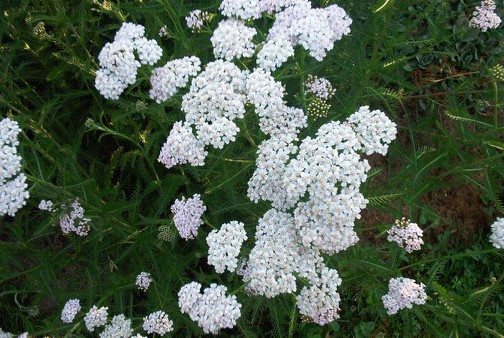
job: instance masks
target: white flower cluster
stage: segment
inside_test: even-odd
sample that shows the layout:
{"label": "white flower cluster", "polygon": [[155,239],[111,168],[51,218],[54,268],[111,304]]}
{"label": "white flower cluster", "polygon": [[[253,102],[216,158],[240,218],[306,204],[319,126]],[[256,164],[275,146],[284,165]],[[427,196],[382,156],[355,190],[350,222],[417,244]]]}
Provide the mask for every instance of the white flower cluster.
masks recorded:
{"label": "white flower cluster", "polygon": [[484,0],[481,2],[481,6],[476,6],[476,9],[473,13],[473,15],[469,22],[469,27],[474,27],[479,29],[483,32],[485,32],[489,29],[493,29],[498,27],[501,22],[501,18],[495,13],[496,5],[493,0]]}
{"label": "white flower cluster", "polygon": [[210,232],[206,239],[209,246],[208,257],[208,264],[213,265],[217,273],[224,273],[225,269],[231,272],[235,272],[238,262],[237,256],[238,257],[243,242],[247,240],[247,238],[243,222],[232,221],[222,225],[220,230],[214,230]]}
{"label": "white flower cluster", "polygon": [[94,305],[88,312],[85,317],[84,320],[87,329],[91,332],[93,332],[95,327],[103,326],[107,322],[107,318],[108,312],[107,314],[108,307],[102,307],[98,309],[96,305]]}
{"label": "white flower cluster", "polygon": [[296,282],[295,273],[315,283],[318,279],[317,266],[322,266],[322,259],[317,250],[303,246],[296,231],[293,216],[270,208],[259,221],[256,232],[256,242],[254,247],[251,251],[243,274],[244,282],[249,282],[245,289],[254,294],[259,294],[271,298],[283,293],[296,292]]}
{"label": "white flower cluster", "polygon": [[199,194],[194,194],[193,197],[186,200],[183,196],[181,200],[176,200],[171,207],[171,211],[173,214],[173,221],[181,237],[187,240],[195,237],[199,228],[203,223],[202,216],[206,209],[206,207],[203,203]]}
{"label": "white flower cluster", "polygon": [[12,338],[15,336],[11,333],[3,331],[0,327],[0,338]]}
{"label": "white flower cluster", "polygon": [[388,313],[390,315],[396,314],[399,310],[406,308],[412,309],[413,304],[421,305],[426,303],[427,295],[424,290],[425,286],[423,283],[417,284],[414,280],[407,278],[400,277],[390,279],[389,284],[389,292],[381,298]]}
{"label": "white flower cluster", "polygon": [[266,42],[258,53],[257,56],[257,62],[258,66],[264,69],[269,71],[273,71],[279,68],[282,64],[288,60],[288,58],[294,55],[294,48],[291,42],[287,37],[282,35],[278,35]]}
{"label": "white flower cluster", "polygon": [[491,225],[491,232],[490,241],[493,245],[495,247],[499,249],[504,249],[504,217],[500,218],[496,218],[498,219]]}
{"label": "white flower cluster", "polygon": [[248,189],[247,193],[250,200],[256,202],[263,200],[271,201],[273,206],[278,209],[283,210],[288,209],[291,205],[286,204],[287,194],[284,183],[283,178],[285,174],[286,165],[290,158],[290,154],[295,154],[298,148],[290,139],[286,138],[276,137],[262,142],[257,151],[258,155],[256,162],[256,169],[253,174],[248,183]]}
{"label": "white flower cluster", "polygon": [[80,300],[76,298],[77,299],[72,299],[68,300],[64,306],[64,307],[61,314],[61,318],[62,322],[67,323],[72,323],[77,313],[81,310],[80,301]]}
{"label": "white flower cluster", "polygon": [[[70,206],[71,210],[70,212],[64,212],[60,217],[60,225],[61,229],[64,234],[69,234],[70,232],[74,232],[80,236],[87,236],[90,229],[90,225],[88,223],[92,220],[84,217],[84,210],[79,202],[79,198],[77,197]],[[65,209],[65,205],[62,205],[62,208]]]}
{"label": "white flower cluster", "polygon": [[[101,68],[96,73],[95,86],[105,98],[110,99],[117,100],[127,86],[136,82],[137,70],[142,64],[148,64],[152,65],[158,61],[162,55],[162,50],[155,40],[149,40],[144,37],[145,27],[131,23],[124,23],[116,34],[113,42],[107,42],[100,52],[98,59]],[[135,53],[136,52],[140,61],[136,60]]]}
{"label": "white flower cluster", "polygon": [[162,37],[168,37],[169,35],[168,29],[166,25],[162,27],[161,27],[158,33],[159,36]]}
{"label": "white flower cluster", "polygon": [[246,78],[246,72],[242,71],[233,63],[221,60],[217,60],[208,64],[203,72],[193,79],[189,91],[182,99],[182,109],[186,114],[186,122],[195,126],[197,133],[197,139],[202,141],[206,145],[212,145],[213,147],[221,149],[225,144],[234,141],[239,129],[233,120],[237,118],[243,118],[245,111],[246,96],[244,95]]}
{"label": "white flower cluster", "polygon": [[196,76],[201,69],[201,62],[198,57],[193,56],[174,60],[167,62],[164,66],[153,69],[150,80],[152,87],[150,91],[150,97],[160,103],[168,100],[177,93],[178,89],[186,86],[189,81],[189,76]]}
{"label": "white flower cluster", "polygon": [[[258,151],[257,168],[249,182],[248,197],[255,202],[261,199],[271,201],[274,207],[280,210],[286,210],[296,206],[294,213],[296,226],[305,246],[315,245],[319,249],[329,254],[344,250],[359,240],[353,229],[353,222],[360,217],[360,212],[368,203],[359,191],[360,186],[366,179],[370,167],[366,159],[361,159],[361,152],[376,152],[385,153],[396,132],[395,124],[391,122],[385,114],[377,110],[366,116],[364,112],[369,112],[368,107],[362,107],[344,123],[331,122],[320,127],[316,138],[307,137],[302,141],[296,158],[290,160],[290,155],[299,149],[291,142],[297,138],[296,130],[290,131],[290,138],[273,137],[261,144]],[[261,105],[260,99],[267,100],[267,92],[257,95],[256,109],[260,110]],[[305,201],[299,202],[307,193],[309,198]]]}
{"label": "white flower cluster", "polygon": [[135,285],[141,290],[145,292],[147,291],[152,281],[151,274],[147,272],[141,272],[138,276],[137,274]]}
{"label": "white flower cluster", "polygon": [[162,311],[157,311],[152,313],[148,316],[143,318],[144,322],[143,323],[143,329],[149,333],[156,333],[162,336],[167,333],[173,331],[173,321],[169,319],[168,315]]}
{"label": "white flower cluster", "polygon": [[317,282],[310,287],[305,286],[297,297],[296,296],[297,305],[301,314],[309,317],[316,323],[321,326],[331,322],[339,318],[339,307],[340,297],[337,291],[338,286],[342,283],[336,270],[323,267],[321,270],[321,275]]}
{"label": "white flower cluster", "polygon": [[210,21],[211,17],[209,12],[203,11],[196,9],[198,10],[191,11],[187,17],[185,18],[187,25],[193,32],[197,32],[200,31],[204,24]]}
{"label": "white flower cluster", "polygon": [[259,117],[259,125],[262,132],[274,138],[279,137],[284,137],[293,140],[297,140],[297,135],[301,129],[307,127],[307,118],[302,110],[286,106],[283,99],[285,91],[281,83],[274,80],[273,76],[261,68],[257,68],[248,76],[246,84],[248,102],[255,106],[255,110]]}
{"label": "white flower cluster", "polygon": [[255,49],[255,45],[252,40],[257,33],[255,28],[247,26],[244,21],[238,19],[230,18],[220,22],[211,39],[214,50],[214,56],[217,58],[221,58],[230,61],[235,57],[239,58],[244,57],[251,57],[254,53]]}
{"label": "white flower cluster", "polygon": [[408,253],[421,249],[421,245],[424,243],[422,238],[423,232],[421,228],[415,223],[411,223],[409,219],[402,218],[401,220],[396,220],[394,225],[389,229],[387,231],[388,235],[387,240],[391,242],[396,242],[400,247],[405,249]]}
{"label": "white flower cluster", "polygon": [[50,200],[41,200],[38,206],[38,207],[40,210],[49,211],[53,211],[53,202]]}
{"label": "white flower cluster", "polygon": [[106,325],[103,332],[100,333],[99,338],[129,338],[133,334],[133,330],[131,327],[131,320],[126,318],[122,313],[113,317],[110,324]]}
{"label": "white flower cluster", "polygon": [[334,93],[334,90],[329,80],[308,74],[308,78],[305,82],[306,93],[311,93],[316,97],[322,100],[326,101],[331,99]]}
{"label": "white flower cluster", "polygon": [[158,161],[163,164],[168,169],[178,164],[184,164],[189,163],[193,166],[203,166],[206,157],[208,153],[204,149],[204,143],[196,138],[193,133],[191,126],[187,123],[178,121],[174,124],[170,133],[159,154]]}
{"label": "white flower cluster", "polygon": [[350,25],[352,21],[343,9],[337,5],[332,5],[325,8],[320,8],[312,9],[310,1],[297,1],[277,14],[275,22],[269,32],[268,41],[278,36],[284,36],[288,38],[294,46],[299,44],[309,51],[310,55],[320,62],[325,57],[327,52],[333,48],[334,42],[341,39],[345,35],[350,33]]}
{"label": "white flower cluster", "polygon": [[26,190],[28,186],[25,182],[27,177],[21,172],[21,162],[22,158],[17,154],[17,146],[19,145],[18,136],[21,130],[17,122],[5,117],[0,122],[0,216],[8,215],[13,217],[26,203],[26,201],[29,197],[29,192]]}
{"label": "white flower cluster", "polygon": [[227,288],[222,285],[212,284],[201,293],[200,292],[202,285],[196,282],[192,282],[183,286],[178,293],[179,301],[179,306],[182,313],[188,313],[191,319],[197,322],[206,334],[217,334],[221,328],[233,328],[236,324],[237,319],[241,316],[241,304],[236,301],[236,295],[226,296]]}
{"label": "white flower cluster", "polygon": [[296,224],[304,245],[312,244],[321,250],[329,254],[344,250],[359,240],[353,229],[354,219],[359,219],[361,209],[365,208],[367,201],[359,192],[359,187],[367,178],[366,172],[371,168],[366,160],[362,160],[357,152],[360,147],[357,137],[349,125],[338,122],[331,122],[320,127],[314,139],[307,137],[301,143],[297,157],[288,164],[283,178],[287,194],[287,205],[293,205],[308,192],[309,200],[298,203],[294,213]]}
{"label": "white flower cluster", "polygon": [[260,5],[259,0],[223,0],[219,8],[222,14],[229,17],[235,17],[239,18],[243,20],[253,19],[257,19],[261,17],[262,11]]}
{"label": "white flower cluster", "polygon": [[362,151],[369,155],[375,153],[383,155],[387,153],[389,144],[396,138],[397,131],[396,124],[389,119],[384,113],[379,110],[370,111],[369,106],[361,106],[359,110],[350,116],[347,121],[352,124],[352,127],[356,133],[359,140],[362,146]]}

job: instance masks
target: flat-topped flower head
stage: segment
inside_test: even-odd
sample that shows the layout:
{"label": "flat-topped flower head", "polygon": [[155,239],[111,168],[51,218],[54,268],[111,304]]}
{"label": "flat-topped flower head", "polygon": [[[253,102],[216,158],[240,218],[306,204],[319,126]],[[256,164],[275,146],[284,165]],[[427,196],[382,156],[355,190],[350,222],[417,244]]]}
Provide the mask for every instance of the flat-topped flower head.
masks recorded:
{"label": "flat-topped flower head", "polygon": [[191,319],[197,322],[206,334],[218,334],[220,329],[229,328],[233,328],[236,324],[237,319],[241,316],[241,304],[236,301],[236,295],[226,296],[227,288],[221,285],[211,284],[209,288],[204,289],[203,294],[199,293],[202,285],[196,282],[192,282],[182,287],[179,292],[179,303],[182,313],[188,313]]}
{"label": "flat-topped flower head", "polygon": [[476,10],[473,12],[472,17],[469,22],[469,27],[474,27],[479,29],[483,32],[485,32],[489,29],[494,29],[498,27],[502,21],[500,17],[495,13],[496,5],[493,0],[483,0],[480,6],[476,6]]}
{"label": "flat-topped flower head", "polygon": [[422,238],[423,232],[421,228],[415,223],[411,223],[409,219],[403,218],[400,220],[396,220],[395,224],[387,231],[388,235],[387,240],[391,242],[396,242],[400,247],[405,249],[409,253],[421,249],[421,245],[424,243]]}
{"label": "flat-topped flower head", "polygon": [[181,200],[176,200],[171,207],[171,211],[173,214],[173,221],[181,237],[187,240],[195,237],[199,228],[203,223],[202,216],[206,209],[206,207],[203,203],[199,194],[195,194],[192,198],[187,199],[183,196]]}
{"label": "flat-topped flower head", "polygon": [[255,49],[255,45],[252,40],[257,33],[256,29],[252,27],[248,27],[243,21],[231,18],[230,19],[224,20],[220,22],[211,39],[214,50],[214,57],[230,61],[234,58],[251,57],[254,53]]}
{"label": "flat-topped flower head", "polygon": [[85,317],[84,320],[87,329],[91,332],[93,332],[95,328],[101,326],[105,325],[105,324],[107,320],[108,312],[107,314],[108,307],[104,307],[98,308],[95,304],[88,312]]}
{"label": "flat-topped flower head", "polygon": [[0,121],[0,216],[8,215],[14,217],[18,210],[26,205],[26,201],[30,196],[27,190],[26,177],[23,173],[20,173],[21,167],[21,162],[22,158],[17,154],[17,146],[19,145],[18,136],[21,130],[17,122],[9,118],[5,118]]}
{"label": "flat-topped flower head", "polygon": [[95,82],[95,86],[98,90],[105,98],[110,99],[117,100],[127,86],[135,83],[137,75],[137,69],[143,64],[153,65],[162,57],[162,49],[155,40],[150,40],[144,37],[145,27],[131,23],[124,23],[116,34],[113,42],[107,42],[101,51],[98,57],[100,66],[96,73]]}
{"label": "flat-topped flower head", "polygon": [[122,313],[113,317],[111,323],[105,326],[104,331],[99,334],[100,338],[129,338],[133,334],[133,330],[131,327],[131,320],[126,318]]}
{"label": "flat-topped flower head", "polygon": [[500,218],[496,218],[498,219],[491,225],[491,232],[490,241],[493,245],[495,247],[500,249],[504,249],[504,217]]}
{"label": "flat-topped flower head", "polygon": [[146,272],[142,272],[136,277],[136,281],[135,283],[137,287],[141,290],[145,292],[147,291],[152,281],[152,278],[150,273]]}
{"label": "flat-topped flower head", "polygon": [[427,295],[424,290],[425,286],[424,283],[418,284],[412,279],[400,277],[401,278],[392,278],[389,282],[389,290],[387,294],[382,297],[383,304],[389,315],[396,314],[399,310],[407,308],[411,309],[414,304],[421,305],[426,303]]}
{"label": "flat-topped flower head", "polygon": [[148,316],[143,318],[144,322],[143,323],[143,328],[148,334],[154,333],[158,334],[162,336],[169,332],[173,331],[173,322],[164,311],[157,311],[152,313]]}
{"label": "flat-topped flower head", "polygon": [[81,310],[80,301],[79,299],[72,299],[68,300],[66,304],[65,304],[61,314],[61,320],[65,323],[72,323],[77,313]]}
{"label": "flat-topped flower head", "polygon": [[213,265],[217,273],[223,273],[226,269],[232,273],[236,270],[238,263],[238,256],[243,242],[247,240],[247,238],[243,222],[232,221],[231,222],[223,224],[219,230],[213,230],[207,237],[207,242],[209,246],[208,257],[208,264]]}

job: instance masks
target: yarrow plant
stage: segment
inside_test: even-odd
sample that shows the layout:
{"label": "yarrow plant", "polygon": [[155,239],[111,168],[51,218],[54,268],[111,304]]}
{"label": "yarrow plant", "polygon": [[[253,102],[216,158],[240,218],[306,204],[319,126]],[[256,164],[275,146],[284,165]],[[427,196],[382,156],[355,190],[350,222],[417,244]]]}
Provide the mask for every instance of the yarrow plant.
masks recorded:
{"label": "yarrow plant", "polygon": [[88,312],[84,318],[84,321],[87,329],[91,332],[93,332],[96,327],[99,327],[105,325],[107,321],[108,311],[107,313],[108,307],[104,307],[98,308],[95,304]]}
{"label": "yarrow plant", "polygon": [[60,207],[64,210],[59,219],[60,221],[60,226],[63,234],[68,234],[74,232],[79,236],[87,236],[89,232],[90,228],[89,222],[90,224],[91,219],[83,216],[85,211],[81,205],[77,197],[68,208],[64,204]]}
{"label": "yarrow plant", "polygon": [[13,217],[26,203],[26,201],[30,196],[27,190],[26,176],[20,172],[21,168],[21,163],[22,157],[18,155],[17,148],[19,144],[18,137],[21,130],[17,122],[9,118],[5,118],[0,121],[0,216],[8,215]]}
{"label": "yarrow plant", "polygon": [[490,241],[493,245],[495,247],[499,249],[504,249],[504,219],[502,216],[501,218],[497,218],[497,219],[491,226],[491,232]]}
{"label": "yarrow plant", "polygon": [[143,318],[143,328],[148,334],[154,333],[158,334],[162,336],[169,332],[173,331],[173,322],[164,311],[157,311],[152,313],[148,316]]}
{"label": "yarrow plant", "polygon": [[474,27],[479,29],[483,32],[485,32],[489,29],[494,29],[498,27],[501,22],[501,18],[495,13],[496,5],[493,0],[483,0],[480,5],[481,6],[476,6],[476,10],[473,12],[472,17],[469,22],[469,26]]}
{"label": "yarrow plant", "polygon": [[405,249],[409,253],[421,249],[421,245],[424,243],[422,238],[423,232],[421,228],[415,223],[410,222],[410,220],[403,217],[401,220],[396,220],[395,223],[387,232],[388,233],[387,240],[391,242],[396,242],[400,247]]}
{"label": "yarrow plant", "polygon": [[126,318],[122,313],[113,317],[110,324],[106,325],[104,329],[100,334],[100,338],[129,338],[133,334],[133,330],[131,327],[131,320]]}
{"label": "yarrow plant", "polygon": [[196,194],[187,200],[183,196],[181,200],[176,200],[174,204],[170,207],[173,214],[173,221],[181,237],[187,240],[192,239],[196,236],[199,228],[203,223],[202,216],[206,210],[206,206],[204,205],[200,194]]}
{"label": "yarrow plant", "polygon": [[389,315],[394,315],[400,310],[406,308],[411,309],[414,304],[421,305],[426,303],[427,295],[424,290],[425,286],[424,283],[418,284],[412,279],[400,277],[401,278],[392,278],[389,282],[389,292],[382,297],[383,303],[386,310]]}
{"label": "yarrow plant", "polygon": [[141,272],[138,276],[137,274],[135,285],[141,290],[145,292],[147,291],[152,281],[151,274],[147,272]]}
{"label": "yarrow plant", "polygon": [[[145,32],[145,28],[141,25],[137,25],[132,23],[124,23],[116,34],[113,42],[107,42],[99,54],[100,69],[96,73],[95,86],[104,97],[110,99],[117,100],[119,97],[128,86],[135,83],[137,74],[137,69],[143,64],[153,65],[162,57],[162,50],[155,40],[149,40],[144,36]],[[136,59],[135,52],[137,53],[139,61]]]}
{"label": "yarrow plant", "polygon": [[197,32],[200,31],[203,26],[210,21],[211,17],[210,13],[206,11],[202,11],[197,9],[198,10],[191,11],[189,15],[185,18],[187,26],[192,29],[193,32]]}
{"label": "yarrow plant", "polygon": [[[408,4],[386,1],[378,8],[369,2],[288,0],[226,0],[204,3],[205,8],[190,11],[197,1],[88,1],[75,8],[62,3],[56,10],[45,1],[25,0],[22,5],[11,4],[1,13],[9,29],[2,33],[0,67],[7,80],[0,83],[0,104],[23,125],[23,138],[16,121],[1,120],[0,189],[25,174],[14,195],[0,190],[0,256],[6,268],[2,308],[11,332],[24,332],[13,326],[28,323],[33,335],[94,335],[102,337],[143,337],[132,328],[143,328],[142,334],[159,336],[212,334],[265,336],[287,332],[289,336],[378,334],[429,336],[433,327],[438,335],[476,336],[500,330],[498,294],[503,282],[498,263],[487,257],[500,254],[477,236],[470,239],[471,249],[447,247],[455,236],[429,236],[432,246],[422,251],[421,260],[403,254],[423,248],[422,227],[403,218],[386,231],[389,244],[381,240],[391,213],[409,212],[438,234],[449,224],[458,227],[433,200],[440,181],[450,192],[454,182],[463,182],[461,190],[474,184],[486,195],[471,204],[486,213],[473,215],[482,225],[491,213],[502,212],[498,192],[502,187],[500,158],[501,52],[495,2],[485,0],[466,21],[466,3],[439,6],[439,0]],[[429,277],[433,306],[421,306],[386,320],[382,317],[427,302],[426,286],[408,278],[391,278],[382,306],[376,306],[376,291],[383,288],[381,275],[389,271]],[[491,227],[490,244],[503,249],[503,219],[499,217]],[[119,313],[108,320],[109,307],[94,306],[81,314],[81,304],[106,304]],[[52,315],[44,304],[48,291],[52,302],[65,306]],[[444,128],[448,117],[455,124],[472,123],[470,128]],[[342,6],[348,5],[357,18],[354,23]],[[72,288],[78,288],[78,298],[67,300]],[[29,194],[37,199],[20,210]],[[475,257],[485,264],[461,264]],[[444,107],[447,118],[434,116]],[[465,275],[450,276],[463,266]],[[389,150],[397,136],[401,142]]]}
{"label": "yarrow plant", "polygon": [[61,314],[61,318],[62,322],[67,323],[72,323],[77,313],[81,310],[80,301],[80,300],[76,298],[77,299],[70,299],[65,305],[63,309]]}
{"label": "yarrow plant", "polygon": [[219,230],[213,230],[207,237],[207,242],[209,246],[208,255],[208,264],[215,266],[216,273],[223,273],[226,269],[232,273],[236,270],[238,263],[238,256],[243,242],[247,240],[247,238],[243,222],[232,221],[231,222],[223,224]]}
{"label": "yarrow plant", "polygon": [[234,327],[238,318],[241,316],[241,304],[237,302],[235,295],[230,296],[226,296],[227,288],[222,285],[212,284],[201,293],[200,292],[202,285],[196,282],[192,282],[183,286],[178,293],[179,301],[179,307],[183,313],[188,313],[191,319],[197,322],[205,333],[217,334],[220,329]]}

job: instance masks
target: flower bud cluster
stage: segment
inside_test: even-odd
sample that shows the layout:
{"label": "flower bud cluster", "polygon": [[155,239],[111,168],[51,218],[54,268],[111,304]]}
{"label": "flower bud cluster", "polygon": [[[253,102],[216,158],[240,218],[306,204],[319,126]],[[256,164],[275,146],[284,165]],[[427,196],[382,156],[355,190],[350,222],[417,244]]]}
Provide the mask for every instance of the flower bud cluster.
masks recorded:
{"label": "flower bud cluster", "polygon": [[162,311],[157,311],[143,318],[143,328],[148,334],[155,333],[161,335],[161,336],[169,332],[173,331],[173,321],[169,319],[168,315]]}
{"label": "flower bud cluster", "polygon": [[307,114],[313,118],[315,118],[314,119],[327,117],[331,105],[327,103],[323,100],[318,98],[316,98],[310,102],[307,107]]}
{"label": "flower bud cluster", "polygon": [[493,0],[483,0],[480,6],[476,6],[476,9],[473,13],[473,15],[469,22],[469,27],[474,27],[479,29],[483,32],[485,32],[489,29],[494,29],[498,27],[501,22],[501,18],[495,13],[496,5]]}
{"label": "flower bud cluster", "polygon": [[168,100],[177,93],[178,89],[186,86],[189,81],[189,76],[196,76],[201,69],[201,62],[198,57],[193,56],[174,60],[168,62],[162,67],[154,68],[150,80],[152,87],[150,91],[150,97],[160,103]]}
{"label": "flower bud cluster", "polygon": [[61,318],[62,322],[67,323],[72,323],[77,313],[81,310],[80,301],[80,300],[76,298],[77,299],[72,299],[68,300],[64,306],[64,307],[61,314]]}
{"label": "flower bud cluster", "polygon": [[22,131],[17,122],[5,117],[0,122],[0,216],[8,215],[13,217],[26,203],[26,201],[29,197],[29,192],[26,190],[28,186],[25,182],[27,177],[21,172],[21,158],[16,151],[19,144],[18,134]]}
{"label": "flower bud cluster", "polygon": [[185,18],[187,26],[194,32],[199,32],[204,25],[204,24],[209,22],[211,18],[210,13],[203,11],[196,9],[198,10],[191,11],[187,17]]}
{"label": "flower bud cluster", "polygon": [[[69,234],[70,232],[74,232],[80,236],[87,236],[90,229],[90,225],[88,223],[92,220],[84,217],[84,210],[79,202],[79,198],[76,198],[67,210],[60,215],[60,225],[61,229],[64,234]],[[67,209],[64,203],[61,207],[63,210]]]}
{"label": "flower bud cluster", "polygon": [[399,277],[401,278],[392,278],[389,282],[389,292],[381,298],[388,313],[390,315],[396,314],[400,310],[406,308],[412,309],[413,304],[421,305],[426,303],[427,295],[424,290],[425,286],[422,282],[419,286],[413,279]]}
{"label": "flower bud cluster", "polygon": [[220,22],[211,39],[214,50],[214,57],[230,61],[234,58],[251,57],[254,53],[256,47],[252,40],[257,33],[255,28],[247,26],[244,21],[238,19],[230,18]]}
{"label": "flower bud cluster", "polygon": [[421,228],[415,223],[411,223],[409,219],[402,218],[401,220],[396,220],[395,223],[387,232],[388,233],[387,240],[391,242],[396,242],[400,247],[405,249],[408,253],[410,253],[416,250],[420,250],[422,244],[424,243],[422,238],[423,232]]}
{"label": "flower bud cluster", "polygon": [[99,338],[129,338],[133,334],[133,330],[131,327],[131,320],[126,318],[122,313],[113,317],[110,324],[106,325],[103,332],[100,333]]}
{"label": "flower bud cluster", "polygon": [[107,314],[108,307],[102,307],[98,309],[96,305],[94,305],[88,312],[85,317],[84,320],[87,329],[91,332],[93,332],[95,328],[101,326],[105,325],[105,324],[107,320],[108,312]]}
{"label": "flower bud cluster", "polygon": [[181,200],[176,200],[171,207],[171,211],[173,214],[173,221],[181,237],[187,240],[195,237],[199,228],[203,223],[201,217],[206,210],[206,206],[203,203],[199,194],[195,194],[192,198],[187,199],[183,196]]}
{"label": "flower bud cluster", "polygon": [[350,25],[352,21],[343,9],[337,5],[332,5],[322,9],[320,8],[312,9],[310,1],[298,1],[277,14],[275,22],[269,32],[268,41],[280,35],[287,36],[293,45],[299,44],[309,51],[311,56],[320,62],[326,55],[327,51],[332,49],[335,41],[340,40],[342,36],[350,33]]}
{"label": "flower bud cluster", "polygon": [[[96,71],[95,86],[105,98],[110,99],[117,100],[128,85],[135,83],[137,74],[137,69],[143,64],[148,64],[152,65],[158,61],[162,55],[162,50],[155,40],[149,40],[144,37],[145,27],[131,23],[124,23],[116,34],[113,42],[107,42],[101,51],[98,58],[99,59],[100,69]],[[136,59],[134,51],[138,54],[139,61]]]}
{"label": "flower bud cluster", "polygon": [[502,218],[497,218],[497,219],[491,226],[491,230],[490,241],[493,245],[495,247],[499,249],[504,249],[504,217],[500,217]]}
{"label": "flower bud cluster", "polygon": [[179,306],[182,313],[188,313],[191,319],[197,322],[206,334],[217,334],[221,328],[233,328],[236,324],[237,319],[241,316],[241,304],[236,301],[236,295],[226,296],[227,288],[222,285],[212,284],[201,293],[200,292],[202,285],[196,282],[192,282],[183,286],[178,293],[179,301]]}
{"label": "flower bud cluster", "polygon": [[141,290],[145,292],[147,291],[152,281],[151,274],[147,272],[142,272],[136,277],[136,281],[135,283],[137,287]]}

